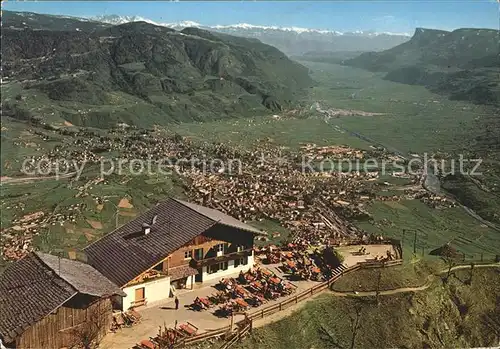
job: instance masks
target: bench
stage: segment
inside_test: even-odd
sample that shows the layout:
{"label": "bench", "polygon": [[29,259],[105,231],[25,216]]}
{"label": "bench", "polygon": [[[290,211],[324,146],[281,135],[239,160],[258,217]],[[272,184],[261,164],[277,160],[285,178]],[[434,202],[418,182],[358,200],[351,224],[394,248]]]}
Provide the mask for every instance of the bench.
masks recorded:
{"label": "bench", "polygon": [[136,300],[130,303],[132,304],[130,306],[131,308],[135,307],[142,306],[147,304],[147,301],[145,297],[144,299]]}
{"label": "bench", "polygon": [[187,323],[179,325],[179,328],[185,333],[189,336],[191,336],[195,335],[198,329],[198,328],[189,322],[187,322]]}

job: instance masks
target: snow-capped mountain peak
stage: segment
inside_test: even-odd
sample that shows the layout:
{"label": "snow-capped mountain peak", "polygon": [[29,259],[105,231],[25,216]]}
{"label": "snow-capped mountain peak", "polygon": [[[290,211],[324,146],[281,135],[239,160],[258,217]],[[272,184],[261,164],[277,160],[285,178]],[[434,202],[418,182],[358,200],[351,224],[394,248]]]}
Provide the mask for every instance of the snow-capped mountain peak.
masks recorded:
{"label": "snow-capped mountain peak", "polygon": [[108,15],[101,15],[103,16],[98,16],[90,18],[88,18],[95,21],[102,22],[116,25],[133,22],[138,22],[142,21],[147,22],[153,24],[157,24],[157,23],[148,19],[138,16],[128,16]]}
{"label": "snow-capped mountain peak", "polygon": [[233,29],[234,30],[238,29],[251,30],[270,30],[277,31],[296,32],[297,34],[306,33],[318,33],[323,34],[330,33],[340,35],[344,34],[342,32],[327,30],[315,29],[299,27],[286,27],[272,26],[254,25],[246,23],[237,23],[239,24],[223,25],[219,25],[211,26],[210,28],[218,30],[224,29],[229,30]]}
{"label": "snow-capped mountain peak", "polygon": [[171,23],[159,24],[162,25],[174,28],[196,27],[203,27],[203,25],[197,22],[193,21],[185,20],[187,21],[183,21],[174,23]]}
{"label": "snow-capped mountain peak", "polygon": [[195,27],[215,30],[218,31],[235,31],[239,30],[250,31],[277,31],[294,33],[299,34],[306,34],[304,33],[315,34],[344,35],[369,36],[389,35],[400,36],[406,36],[410,37],[411,35],[407,33],[400,33],[365,31],[344,32],[332,30],[297,27],[294,26],[288,27],[257,25],[246,23],[241,23],[226,25],[204,25],[194,21],[187,20],[171,23],[165,23],[157,22],[138,16],[127,16],[105,15],[91,18],[93,20],[117,25],[132,22],[142,21],[160,26],[163,26],[178,29],[182,29],[188,27]]}
{"label": "snow-capped mountain peak", "polygon": [[347,31],[343,32],[329,29],[316,29],[291,26],[287,27],[272,25],[260,25],[245,23],[240,23],[224,25],[207,25],[189,20],[170,23],[161,23],[137,16],[127,16],[107,15],[88,19],[114,25],[140,21],[179,30],[189,27],[193,27],[236,36],[258,39],[264,43],[271,45],[290,55],[300,55],[312,51],[377,51],[387,49],[408,41],[411,35],[406,33],[395,33],[371,31]]}

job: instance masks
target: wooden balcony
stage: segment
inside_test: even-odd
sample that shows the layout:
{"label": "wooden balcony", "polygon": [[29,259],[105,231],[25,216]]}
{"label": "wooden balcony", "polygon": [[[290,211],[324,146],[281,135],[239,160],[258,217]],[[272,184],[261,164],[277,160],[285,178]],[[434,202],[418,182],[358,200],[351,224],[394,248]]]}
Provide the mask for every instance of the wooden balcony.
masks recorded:
{"label": "wooden balcony", "polygon": [[158,279],[167,277],[169,275],[168,271],[149,270],[128,283],[127,286],[135,285]]}
{"label": "wooden balcony", "polygon": [[214,257],[198,260],[194,258],[190,261],[190,266],[196,269],[200,268],[204,266],[211,265],[218,263],[236,259],[251,256],[253,249],[252,248],[237,252],[227,253],[223,255],[218,257]]}

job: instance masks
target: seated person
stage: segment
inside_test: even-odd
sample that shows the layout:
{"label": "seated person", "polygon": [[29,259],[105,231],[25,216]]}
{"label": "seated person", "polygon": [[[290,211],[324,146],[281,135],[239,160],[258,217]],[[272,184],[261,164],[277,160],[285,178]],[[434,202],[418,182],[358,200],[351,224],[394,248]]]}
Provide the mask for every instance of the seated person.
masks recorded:
{"label": "seated person", "polygon": [[243,271],[240,271],[238,278],[238,280],[239,282],[244,284],[246,283],[246,279],[244,274]]}

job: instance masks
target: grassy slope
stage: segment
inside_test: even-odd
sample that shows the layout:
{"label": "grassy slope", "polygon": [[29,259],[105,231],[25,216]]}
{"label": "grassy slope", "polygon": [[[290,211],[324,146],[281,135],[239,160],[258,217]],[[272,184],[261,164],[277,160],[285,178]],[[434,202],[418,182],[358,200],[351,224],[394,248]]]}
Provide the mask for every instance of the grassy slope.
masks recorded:
{"label": "grassy slope", "polygon": [[[84,203],[85,208],[81,213],[82,217],[101,221],[107,230],[114,228],[114,222],[108,214],[113,214],[106,209],[108,204],[105,204],[105,208],[100,212],[96,210],[97,203],[92,197],[99,197],[107,199],[111,202],[108,206],[117,205],[121,198],[128,197],[136,210],[142,210],[163,196],[171,194],[179,194],[179,186],[174,177],[160,178],[156,181],[152,182],[153,177],[144,175],[115,175],[107,176],[104,182],[90,186],[89,190],[85,191],[88,195],[78,198],[74,197],[79,192],[78,188],[83,186],[88,181],[98,178],[99,168],[94,166],[85,171],[78,181],[70,181],[66,179],[41,181],[6,185],[2,187],[2,207],[6,210],[2,210],[2,228],[10,223],[11,219],[43,208],[47,211],[58,213],[63,212],[64,208],[77,203]],[[15,207],[19,202],[23,204],[24,208]]]}
{"label": "grassy slope", "polygon": [[332,289],[339,292],[364,291],[373,291],[377,289],[378,280],[380,271],[380,290],[388,290],[405,287],[414,287],[424,285],[427,281],[429,275],[445,267],[443,262],[437,260],[432,262],[406,263],[402,265],[388,268],[370,269],[362,269],[348,274],[342,277],[332,285]]}
{"label": "grassy slope", "polygon": [[417,232],[417,253],[421,254],[423,248],[425,254],[449,241],[461,251],[467,254],[467,258],[478,258],[480,253],[484,252],[485,256],[492,257],[498,250],[500,243],[500,233],[481,225],[474,219],[466,214],[464,210],[458,207],[439,210],[430,208],[418,200],[405,200],[398,202],[375,202],[370,206],[369,210],[373,215],[374,220],[377,225],[367,222],[358,222],[359,226],[371,232],[379,233],[403,240],[403,229],[407,230],[404,242],[406,255],[410,255],[413,250],[415,231]]}
{"label": "grassy slope", "polygon": [[[4,36],[6,43],[2,52],[6,65],[5,80],[11,81],[3,86],[2,101],[5,113],[24,120],[30,116],[40,118],[49,123],[69,121],[73,124],[88,127],[109,127],[121,122],[143,127],[173,122],[202,121],[263,114],[295,103],[299,91],[312,83],[306,68],[291,60],[275,48],[254,40],[213,33],[195,28],[186,28],[180,33],[171,29],[142,22],[134,22],[103,29],[98,25],[95,33],[70,31],[7,30]],[[42,14],[27,20],[37,29]],[[61,21],[61,27],[67,19],[51,17],[44,20],[56,22]],[[106,44],[101,37],[116,37]],[[23,81],[22,89],[18,81]],[[17,43],[22,43],[22,50]]]}
{"label": "grassy slope", "polygon": [[326,294],[307,304],[300,310],[288,317],[264,327],[253,330],[252,335],[234,348],[240,349],[253,348],[299,349],[308,348],[350,348],[351,336],[349,315],[353,317],[355,305],[361,303],[361,327],[355,341],[355,348],[441,348],[483,346],[498,344],[499,323],[494,328],[487,327],[486,322],[494,322],[487,319],[487,315],[494,316],[500,315],[497,303],[500,292],[500,281],[498,270],[478,270],[474,272],[472,285],[467,287],[462,280],[468,279],[468,271],[459,271],[446,287],[439,280],[431,289],[415,294],[402,294],[381,297],[381,304],[377,306],[373,299],[357,299],[336,297]]}
{"label": "grassy slope", "polygon": [[[49,124],[60,125],[67,121],[73,124],[88,127],[112,127],[121,122],[144,127],[151,127],[156,124],[195,120],[205,120],[230,118],[270,113],[267,109],[251,98],[247,101],[243,98],[239,104],[235,104],[231,96],[207,90],[198,91],[191,94],[172,93],[168,95],[157,94],[150,96],[151,103],[131,94],[118,91],[103,92],[106,101],[101,103],[87,103],[83,101],[65,101],[50,99],[47,93],[37,89],[22,89],[16,81],[3,85],[2,103],[5,99],[15,105],[24,112],[32,116],[43,116],[43,120]],[[12,102],[18,94],[24,97],[23,101]]]}

